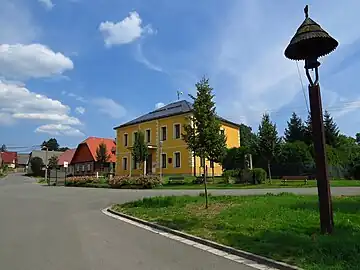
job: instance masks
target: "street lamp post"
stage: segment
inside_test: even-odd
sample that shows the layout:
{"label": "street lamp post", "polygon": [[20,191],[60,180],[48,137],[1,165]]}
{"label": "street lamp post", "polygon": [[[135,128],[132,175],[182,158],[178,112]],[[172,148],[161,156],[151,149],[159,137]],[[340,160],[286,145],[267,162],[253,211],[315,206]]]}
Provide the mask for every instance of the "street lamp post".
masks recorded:
{"label": "street lamp post", "polygon": [[[332,233],[334,225],[330,186],[329,184],[327,164],[325,142],[323,119],[318,67],[320,66],[319,57],[324,56],[332,52],[338,46],[338,42],[333,38],[308,16],[308,8],[307,4],[304,10],[305,14],[305,19],[290,42],[285,51],[285,56],[292,60],[304,60],[306,75],[309,81],[309,95],[311,114],[313,138],[316,160],[316,175],[318,191],[321,229],[321,233]],[[311,76],[309,70],[315,70],[315,81]]]}

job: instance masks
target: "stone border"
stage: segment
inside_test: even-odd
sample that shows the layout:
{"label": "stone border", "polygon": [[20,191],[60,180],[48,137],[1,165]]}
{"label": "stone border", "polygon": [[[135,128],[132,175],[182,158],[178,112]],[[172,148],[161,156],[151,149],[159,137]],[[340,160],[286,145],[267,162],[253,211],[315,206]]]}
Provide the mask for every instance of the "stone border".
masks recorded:
{"label": "stone border", "polygon": [[[210,252],[238,262],[245,263],[239,259],[244,258],[271,268],[283,270],[304,270],[301,268],[277,261],[258,255],[245,251],[236,249],[231,247],[198,237],[154,223],[143,220],[123,213],[112,210],[110,207],[103,209],[103,213],[105,214],[109,213],[116,216],[120,217],[127,222],[136,225],[136,223],[164,232],[168,234],[175,235],[172,239],[178,240],[179,237],[186,239],[188,239],[184,241],[192,241],[198,245],[202,245],[209,248],[200,248]],[[208,249],[215,249],[226,254],[218,254]],[[260,267],[254,267],[255,265],[247,264],[250,266],[260,269],[267,269]],[[239,258],[238,260],[230,257],[234,255]]]}

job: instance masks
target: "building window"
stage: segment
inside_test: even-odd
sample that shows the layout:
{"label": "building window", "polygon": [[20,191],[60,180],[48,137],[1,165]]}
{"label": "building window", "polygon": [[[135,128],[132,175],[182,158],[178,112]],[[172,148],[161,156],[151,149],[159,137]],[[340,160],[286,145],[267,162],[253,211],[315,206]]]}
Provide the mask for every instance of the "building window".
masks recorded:
{"label": "building window", "polygon": [[87,171],[91,171],[91,164],[87,164]]}
{"label": "building window", "polygon": [[167,155],[163,153],[162,155],[161,164],[162,168],[166,168],[167,166]]}
{"label": "building window", "polygon": [[85,165],[82,165],[82,172],[86,171],[85,170]]}
{"label": "building window", "polygon": [[220,134],[225,135],[225,131],[226,130],[222,129],[220,130]]}
{"label": "building window", "polygon": [[167,139],[167,130],[166,126],[162,126],[164,127],[161,127],[161,140],[164,141]]}
{"label": "building window", "polygon": [[76,171],[79,172],[80,170],[80,165],[78,163],[76,166]]}
{"label": "building window", "polygon": [[132,160],[133,162],[132,161],[133,166],[133,169],[137,169],[138,166],[136,165],[138,165],[137,162],[136,163],[134,159]]}
{"label": "building window", "polygon": [[175,124],[174,127],[174,137],[175,139],[179,139],[181,135],[181,131],[180,124]]}
{"label": "building window", "polygon": [[181,167],[180,152],[176,152],[175,155],[175,165],[174,163],[175,167],[175,168],[179,168]]}
{"label": "building window", "polygon": [[126,132],[124,135],[124,146],[128,146],[128,135]]}
{"label": "building window", "polygon": [[127,170],[127,159],[125,156],[123,159],[123,170]]}
{"label": "building window", "polygon": [[148,129],[146,131],[146,142],[149,143],[151,142],[151,131],[152,130]]}

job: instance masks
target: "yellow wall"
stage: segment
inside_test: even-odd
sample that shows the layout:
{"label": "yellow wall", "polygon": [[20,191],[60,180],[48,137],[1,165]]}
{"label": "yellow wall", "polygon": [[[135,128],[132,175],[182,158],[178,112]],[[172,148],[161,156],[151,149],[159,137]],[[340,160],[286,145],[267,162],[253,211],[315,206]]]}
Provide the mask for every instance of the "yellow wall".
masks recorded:
{"label": "yellow wall", "polygon": [[[194,169],[194,162],[196,169],[196,174],[201,176],[200,165],[200,159],[197,157],[195,162],[190,151],[185,142],[180,135],[180,139],[175,139],[174,128],[174,124],[181,124],[181,134],[184,132],[184,124],[187,124],[189,114],[184,114],[160,119],[154,120],[117,129],[117,150],[116,175],[131,175],[138,175],[142,173],[139,168],[136,170],[132,169],[131,151],[128,147],[132,147],[134,140],[133,132],[140,130],[144,133],[146,140],[146,130],[151,128],[151,140],[149,144],[154,149],[149,149],[149,151],[152,155],[153,173],[159,174],[161,169],[162,175],[174,175],[178,174],[183,175],[193,175]],[[227,146],[228,148],[240,146],[240,137],[239,128],[235,126],[223,123],[221,127],[225,130],[225,134],[227,138]],[[162,143],[161,152],[167,154],[167,164],[166,168],[159,168],[161,158],[160,151],[160,145],[161,127],[166,126],[167,130],[167,139]],[[181,164],[180,168],[175,168],[175,152],[180,152]],[[220,164],[215,164],[214,169],[216,175],[222,175],[222,168]],[[128,135],[128,146],[125,148],[123,139],[126,132]],[[127,170],[123,170],[123,157],[127,157]],[[207,162],[209,175],[211,175],[210,161]],[[172,163],[168,163],[170,156],[172,159]]]}
{"label": "yellow wall", "polygon": [[[226,145],[227,143],[227,148],[240,147],[240,134],[239,127],[223,122],[221,127],[224,131],[227,139]],[[196,175],[198,175],[199,176],[203,174],[204,170],[201,166],[200,157],[196,157]],[[221,164],[218,163],[214,163],[214,176],[221,176],[223,171],[222,168]],[[210,166],[210,161],[206,159],[205,165],[207,165],[208,171],[208,175],[211,176],[213,171],[211,167]]]}

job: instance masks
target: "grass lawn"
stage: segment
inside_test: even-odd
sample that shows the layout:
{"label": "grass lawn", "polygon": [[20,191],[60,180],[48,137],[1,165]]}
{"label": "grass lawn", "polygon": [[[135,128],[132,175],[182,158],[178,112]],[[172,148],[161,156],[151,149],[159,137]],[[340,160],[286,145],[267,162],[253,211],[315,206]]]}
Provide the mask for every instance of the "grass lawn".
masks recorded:
{"label": "grass lawn", "polygon": [[114,209],[134,216],[224,244],[288,263],[296,265],[305,269],[334,269],[338,270],[353,269],[359,269],[360,245],[360,197],[333,197],[335,228],[333,235],[319,235],[319,218],[317,200],[317,196],[299,196],[286,193],[277,195],[251,196],[238,197],[226,196],[210,197],[210,205],[208,210],[204,209],[204,197],[193,197],[188,196],[176,197],[162,197],[146,198],[139,201],[113,206]]}
{"label": "grass lawn", "polygon": [[[256,189],[277,188],[296,188],[317,187],[316,180],[308,180],[308,183],[306,184],[302,181],[290,181],[284,184],[282,180],[272,180],[272,183],[265,183],[257,185],[247,184],[235,184],[213,183],[208,183],[208,188],[211,189]],[[163,189],[204,189],[203,184],[193,184],[187,181],[183,184],[169,184],[165,181],[166,184],[158,188]],[[360,186],[360,180],[332,180],[330,183],[332,187],[337,187]]]}
{"label": "grass lawn", "polygon": [[37,183],[42,184],[43,184],[47,183],[45,179],[46,178],[40,177],[36,177],[37,181]]}

